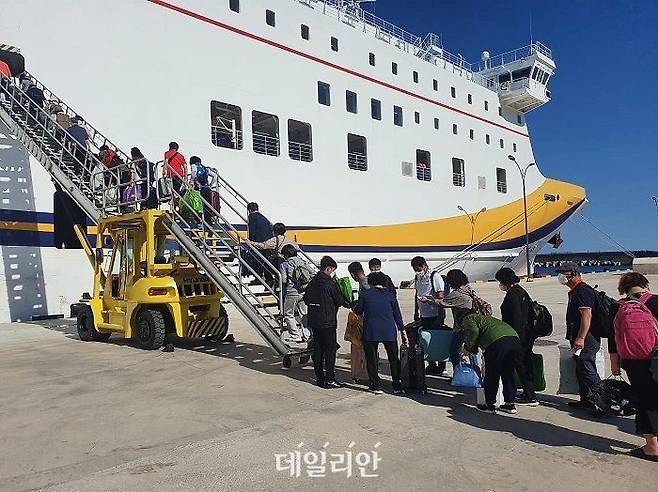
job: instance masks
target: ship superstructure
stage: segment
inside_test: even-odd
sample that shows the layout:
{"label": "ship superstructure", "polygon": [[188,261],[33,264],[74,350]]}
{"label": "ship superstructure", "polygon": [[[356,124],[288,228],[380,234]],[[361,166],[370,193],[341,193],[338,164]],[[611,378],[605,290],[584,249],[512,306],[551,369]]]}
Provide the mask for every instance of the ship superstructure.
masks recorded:
{"label": "ship superstructure", "polygon": [[[523,272],[525,246],[521,176],[510,155],[523,166],[535,162],[525,115],[551,100],[548,84],[556,68],[550,49],[538,42],[502,55],[483,54],[481,62],[474,65],[446,50],[437,34],[418,37],[359,8],[358,2],[307,0],[124,0],[111,3],[89,0],[77,8],[62,8],[59,2],[3,2],[2,9],[8,16],[0,41],[20,47],[30,70],[123,147],[137,146],[153,161],[160,160],[169,141],[176,140],[184,156],[199,155],[247,198],[257,202],[270,220],[285,222],[295,239],[314,255],[330,254],[343,263],[379,256],[386,271],[398,281],[411,277],[409,258],[421,253],[434,266],[463,268],[472,278],[489,278],[504,264]],[[54,280],[74,273],[76,263],[85,261],[81,252],[57,249],[52,232],[58,218],[53,206],[50,179],[10,136],[3,133],[0,151],[6,187],[3,204],[3,236],[4,283],[10,306],[0,317],[16,319],[40,311],[63,312],[84,287]],[[526,176],[531,257],[586,200],[583,188],[544,177],[535,165]],[[24,255],[31,268],[12,278],[12,255]],[[10,299],[17,285],[34,292],[17,300]],[[75,32],[75,40],[54,44],[60,32]],[[32,302],[37,293],[44,302]]]}

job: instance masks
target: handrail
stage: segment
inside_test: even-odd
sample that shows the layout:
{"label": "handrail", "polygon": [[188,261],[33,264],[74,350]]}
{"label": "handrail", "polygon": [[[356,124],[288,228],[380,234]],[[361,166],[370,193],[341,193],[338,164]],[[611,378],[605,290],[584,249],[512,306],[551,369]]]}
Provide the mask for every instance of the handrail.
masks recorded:
{"label": "handrail", "polygon": [[[49,113],[34,102],[11,80],[3,80],[0,86],[0,114],[20,140],[48,171],[55,182],[62,186],[96,224],[102,212],[109,214],[120,214],[124,204],[137,206],[153,192],[150,188],[156,181],[152,179],[150,163],[140,172],[141,159],[131,160],[117,148],[117,155],[124,156],[125,161],[107,169],[95,153],[101,143],[105,146],[109,141],[89,125],[92,135],[87,142],[88,148],[70,145],[72,138],[63,127],[51,119]],[[296,357],[302,358],[306,352],[292,350],[280,338],[283,321],[281,273],[252,245],[242,242],[240,232],[202,195],[203,210],[184,217],[179,207],[187,187],[180,190],[172,190],[172,201],[164,216],[165,226],[218,287],[222,289],[270,346],[289,363]],[[112,206],[106,203],[99,206],[97,192],[112,189],[120,190],[131,183],[140,187],[146,186],[147,190],[139,200],[121,199]],[[272,277],[278,279],[278,285],[271,285],[240,258],[241,244],[265,265],[272,267]],[[256,293],[240,278],[243,269],[254,274],[267,295],[272,295],[277,301],[278,311],[261,300],[262,292]],[[221,252],[227,251],[232,255],[237,244],[239,270],[225,263]],[[216,171],[212,170],[212,190],[220,189],[223,181]],[[73,112],[50,92],[42,88],[44,95],[50,94],[59,105]],[[228,183],[226,187],[234,190],[233,196],[242,196]],[[223,200],[230,208],[238,212],[234,204]],[[93,180],[102,184],[95,190]],[[129,180],[124,176],[130,172]]]}
{"label": "handrail", "polygon": [[[201,199],[203,206],[200,212],[190,209],[191,216],[195,219],[193,224],[180,213],[180,204],[184,202],[185,194],[193,187],[186,181],[180,193],[173,189],[170,204],[170,210],[176,221],[183,224],[187,231],[205,244],[207,240],[220,241],[228,248],[233,250],[233,245],[229,244],[221,234],[217,234],[216,228],[221,227],[224,232],[231,236],[237,245],[237,258],[241,270],[246,267],[248,272],[258,280],[269,294],[276,298],[279,305],[279,316],[283,317],[283,288],[281,272],[261,253],[261,251],[250,243],[242,240],[240,234],[230,222],[201,195]],[[277,287],[270,286],[263,276],[259,275],[248,263],[242,260],[241,251],[243,247],[247,248],[251,254],[256,256],[265,268],[269,268],[277,283]],[[260,298],[253,293],[247,286],[243,286],[252,297],[275,319],[276,314],[269,311]],[[172,169],[166,161],[160,161],[155,165],[162,165],[162,174],[167,175],[167,171]],[[211,221],[206,220],[207,211],[217,220]],[[236,213],[232,204],[226,204]],[[203,250],[207,255],[209,247]],[[241,275],[241,271],[236,275]]]}

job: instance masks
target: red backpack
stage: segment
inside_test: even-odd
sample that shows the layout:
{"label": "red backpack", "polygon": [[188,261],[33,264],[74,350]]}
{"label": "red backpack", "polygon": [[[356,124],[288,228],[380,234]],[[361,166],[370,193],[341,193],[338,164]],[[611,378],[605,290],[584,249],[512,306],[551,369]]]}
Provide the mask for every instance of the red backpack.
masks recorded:
{"label": "red backpack", "polygon": [[650,360],[654,350],[658,345],[658,322],[651,312],[646,306],[646,302],[651,298],[653,294],[646,292],[638,299],[627,299],[618,301],[619,309],[614,321],[614,334],[618,355],[623,359]]}

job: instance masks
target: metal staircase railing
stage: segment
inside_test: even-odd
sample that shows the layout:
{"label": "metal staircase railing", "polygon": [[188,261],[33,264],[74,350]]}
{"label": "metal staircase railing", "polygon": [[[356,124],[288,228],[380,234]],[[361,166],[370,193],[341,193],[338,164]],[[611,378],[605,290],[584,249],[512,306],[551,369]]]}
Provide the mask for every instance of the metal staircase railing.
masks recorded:
{"label": "metal staircase railing", "polygon": [[[155,173],[151,174],[151,166],[132,160],[100,132],[85,122],[85,127],[89,136],[86,148],[76,146],[66,129],[57,124],[46,110],[35,103],[14,81],[4,79],[0,88],[0,116],[7,124],[10,130],[49,173],[57,185],[67,192],[95,224],[103,216],[114,215],[144,207],[155,193],[165,211],[165,225],[181,246],[235,306],[278,355],[282,356],[286,367],[308,360],[308,351],[291,348],[281,340],[284,326],[281,274],[260,251],[244,239],[238,228],[246,230],[246,199],[214,170],[210,172],[215,178],[211,190],[219,198],[219,202],[202,197],[203,210],[196,211],[186,206],[185,194],[190,187],[189,182],[180,190],[173,190],[167,201],[158,195],[158,165]],[[78,118],[78,114],[31,75],[26,73],[33,83],[43,91],[47,100],[56,102],[70,118]],[[108,167],[101,161],[98,154],[105,145],[119,157]],[[246,260],[247,255],[257,259],[270,273],[275,282],[270,282]],[[243,223],[237,227],[223,213],[225,209]],[[245,283],[244,277],[253,278],[253,282]],[[308,256],[300,252],[305,259],[315,265]]]}

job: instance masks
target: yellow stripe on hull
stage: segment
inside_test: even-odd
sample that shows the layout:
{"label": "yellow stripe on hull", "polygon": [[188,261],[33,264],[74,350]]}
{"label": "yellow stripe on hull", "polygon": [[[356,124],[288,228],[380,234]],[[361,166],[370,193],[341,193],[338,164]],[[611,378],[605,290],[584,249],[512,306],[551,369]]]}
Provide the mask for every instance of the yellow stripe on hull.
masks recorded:
{"label": "yellow stripe on hull", "polygon": [[[503,206],[487,210],[480,214],[474,232],[470,219],[463,214],[452,217],[402,224],[306,230],[296,230],[292,234],[300,244],[326,246],[405,247],[458,246],[482,242],[499,242],[519,238],[525,234],[523,215],[523,200],[519,199]],[[527,197],[529,232],[541,229],[570,210],[585,199],[585,189],[579,186],[551,179],[547,180]],[[545,195],[555,195],[555,201],[546,201]],[[473,241],[470,239],[473,231]]]}

